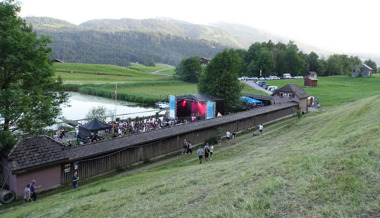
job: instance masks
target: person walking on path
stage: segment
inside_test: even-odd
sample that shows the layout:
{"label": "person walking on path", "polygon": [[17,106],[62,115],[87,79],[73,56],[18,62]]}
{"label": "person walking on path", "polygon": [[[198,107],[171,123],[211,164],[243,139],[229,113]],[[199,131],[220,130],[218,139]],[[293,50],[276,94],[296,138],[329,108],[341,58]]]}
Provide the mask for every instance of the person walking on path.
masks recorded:
{"label": "person walking on path", "polygon": [[27,203],[33,201],[31,200],[30,189],[30,184],[27,184],[26,188],[24,190],[24,202]]}
{"label": "person walking on path", "polygon": [[215,146],[211,145],[210,150],[210,160],[212,160],[213,150],[214,152],[214,147]]}
{"label": "person walking on path", "polygon": [[41,186],[36,186],[35,184],[36,180],[32,180],[32,183],[30,185],[30,189],[31,199],[33,199],[33,201],[36,201],[37,196],[36,193],[36,189],[40,188],[42,186],[40,185]]}
{"label": "person walking on path", "polygon": [[188,153],[192,154],[192,148],[191,143],[192,142],[188,141],[187,148],[187,154],[190,154]]}
{"label": "person walking on path", "polygon": [[219,132],[217,136],[218,146],[221,146],[222,139],[220,134]]}
{"label": "person walking on path", "polygon": [[200,163],[201,164],[202,164],[203,154],[203,150],[200,146],[199,149],[197,151]]}
{"label": "person walking on path", "polygon": [[226,135],[226,143],[229,141],[231,133],[230,134],[229,130],[227,130]]}
{"label": "person walking on path", "polygon": [[208,158],[210,153],[209,144],[207,143],[204,148],[204,150],[205,162],[208,163]]}
{"label": "person walking on path", "polygon": [[260,124],[259,127],[259,134],[262,135],[263,128],[264,128],[262,124]]}
{"label": "person walking on path", "polygon": [[77,173],[75,170],[72,181],[73,189],[77,189],[78,188],[78,184],[79,178],[77,175]]}
{"label": "person walking on path", "polygon": [[236,132],[234,131],[232,135],[233,142],[236,143]]}
{"label": "person walking on path", "polygon": [[183,144],[183,146],[182,150],[181,155],[186,154],[186,152],[188,149],[188,143],[185,137]]}

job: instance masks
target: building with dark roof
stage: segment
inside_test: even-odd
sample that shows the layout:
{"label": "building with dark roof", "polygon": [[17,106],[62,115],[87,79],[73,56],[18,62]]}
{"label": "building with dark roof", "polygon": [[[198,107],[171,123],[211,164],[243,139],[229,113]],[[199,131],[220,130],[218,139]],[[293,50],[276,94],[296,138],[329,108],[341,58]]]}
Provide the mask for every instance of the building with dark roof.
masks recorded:
{"label": "building with dark roof", "polygon": [[291,116],[297,111],[298,104],[293,102],[267,106],[263,107],[257,109],[224,116],[212,119],[199,121],[187,124],[144,133],[130,135],[118,138],[105,140],[64,149],[64,145],[46,136],[22,139],[2,156],[1,161],[3,176],[3,182],[6,188],[16,193],[17,198],[23,196],[23,191],[26,185],[35,179],[37,184],[42,186],[40,190],[52,189],[63,185],[72,184],[73,171],[77,171],[81,180],[94,177],[142,162],[148,159],[158,158],[178,151],[182,149],[182,143],[185,138],[191,141],[194,146],[200,144],[209,139],[217,134],[218,128],[238,132],[251,128],[255,128],[259,123],[265,123]]}
{"label": "building with dark roof", "polygon": [[293,102],[291,101],[297,102],[302,113],[306,113],[308,110],[308,104],[307,100],[309,96],[309,94],[301,88],[295,84],[287,84],[281,88],[274,91],[272,95],[273,96],[273,100],[275,104],[279,104],[287,102]]}
{"label": "building with dark roof", "polygon": [[24,191],[25,186],[33,180],[38,179],[37,183],[43,186],[40,188],[45,189],[57,187],[61,182],[61,164],[68,161],[69,159],[63,150],[64,145],[46,136],[42,136],[40,137],[28,138],[19,140],[13,147],[4,154],[1,163],[2,165],[3,179],[9,181],[8,186],[9,189],[15,192],[16,196],[22,196]]}

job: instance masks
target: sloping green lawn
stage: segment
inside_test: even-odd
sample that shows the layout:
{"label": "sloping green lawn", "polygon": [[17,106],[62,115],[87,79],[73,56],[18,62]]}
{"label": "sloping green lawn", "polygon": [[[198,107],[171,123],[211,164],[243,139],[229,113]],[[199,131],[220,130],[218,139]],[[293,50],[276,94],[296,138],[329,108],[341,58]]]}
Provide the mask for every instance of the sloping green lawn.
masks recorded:
{"label": "sloping green lawn", "polygon": [[80,181],[78,190],[72,190],[68,187],[55,192],[40,196],[37,202],[25,204],[15,202],[13,207],[1,210],[0,215],[4,217],[174,217],[327,217],[379,217],[380,170],[380,94],[338,106],[329,107],[326,111],[310,113],[300,119],[292,119],[279,126],[265,126],[264,136],[252,137],[251,134],[238,136],[237,144],[228,149],[221,151],[223,147],[230,146],[225,144],[217,148],[213,160],[199,165],[196,155],[187,156],[173,162],[142,172],[119,177],[110,176],[87,183]]}
{"label": "sloping green lawn", "polygon": [[318,77],[318,83],[317,87],[303,87],[304,80],[302,79],[282,80],[266,81],[272,85],[278,86],[279,88],[289,83],[293,83],[296,84],[305,90],[309,95],[314,96],[318,98],[322,106],[329,106],[336,105],[351,101],[356,100],[375,95],[380,94],[380,74],[375,74],[368,78],[353,78],[349,76],[338,76],[322,77]]}

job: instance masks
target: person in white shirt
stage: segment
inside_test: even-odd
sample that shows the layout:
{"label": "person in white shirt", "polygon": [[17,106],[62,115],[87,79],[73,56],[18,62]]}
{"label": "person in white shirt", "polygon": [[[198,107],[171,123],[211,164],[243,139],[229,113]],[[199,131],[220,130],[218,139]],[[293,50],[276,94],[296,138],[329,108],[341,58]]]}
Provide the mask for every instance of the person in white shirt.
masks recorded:
{"label": "person in white shirt", "polygon": [[263,128],[264,128],[262,124],[260,124],[259,127],[259,132],[261,136],[262,134]]}
{"label": "person in white shirt", "polygon": [[227,142],[228,141],[229,141],[231,133],[230,134],[229,130],[227,130],[226,135],[226,144]]}

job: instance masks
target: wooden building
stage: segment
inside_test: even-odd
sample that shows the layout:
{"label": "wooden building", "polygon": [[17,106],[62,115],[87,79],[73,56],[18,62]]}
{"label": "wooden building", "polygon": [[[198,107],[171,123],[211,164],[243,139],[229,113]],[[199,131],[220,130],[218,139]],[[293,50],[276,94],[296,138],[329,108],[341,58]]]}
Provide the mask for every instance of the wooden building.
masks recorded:
{"label": "wooden building", "polygon": [[370,77],[372,74],[373,69],[367,65],[363,63],[363,64],[360,65],[362,66],[357,66],[352,69],[352,77]]}
{"label": "wooden building", "polygon": [[227,129],[233,132],[238,132],[257,127],[260,123],[267,123],[288,117],[294,115],[299,105],[293,102],[286,103],[269,106],[212,119],[199,121],[144,133],[139,133],[68,148],[64,148],[63,144],[55,141],[47,136],[43,136],[20,140],[9,151],[5,152],[1,159],[1,163],[5,188],[15,192],[17,197],[22,197],[25,186],[30,183],[33,179],[37,180],[37,184],[42,186],[39,191],[58,187],[62,185],[68,185],[72,183],[73,172],[77,171],[79,176],[82,180],[94,177],[136,164],[142,163],[147,160],[162,157],[180,151],[183,145],[182,143],[185,138],[191,141],[194,146],[199,145],[211,137],[214,137],[217,133],[218,128]]}
{"label": "wooden building", "polygon": [[308,100],[309,94],[301,88],[295,84],[287,84],[281,88],[274,91],[272,95],[273,96],[273,100],[275,104],[280,104],[288,102],[297,102],[302,113],[306,113],[308,110]]}
{"label": "wooden building", "polygon": [[305,76],[304,81],[304,86],[307,87],[316,87],[318,82],[317,75],[317,73],[312,71],[310,72]]}

